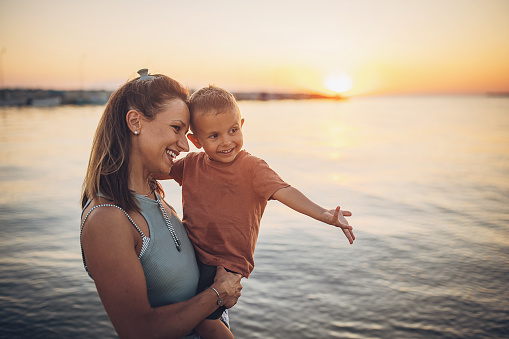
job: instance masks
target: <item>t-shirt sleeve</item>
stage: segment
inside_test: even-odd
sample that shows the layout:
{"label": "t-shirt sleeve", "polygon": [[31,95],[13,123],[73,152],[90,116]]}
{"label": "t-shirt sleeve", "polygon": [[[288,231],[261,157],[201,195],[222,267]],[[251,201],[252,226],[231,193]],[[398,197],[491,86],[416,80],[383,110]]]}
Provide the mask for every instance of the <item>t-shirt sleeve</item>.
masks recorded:
{"label": "t-shirt sleeve", "polygon": [[169,175],[173,179],[180,185],[182,185],[183,177],[184,166],[184,162],[185,158],[183,158],[176,161],[171,168]]}
{"label": "t-shirt sleeve", "polygon": [[268,200],[270,199],[272,195],[280,189],[291,186],[285,182],[275,171],[270,168],[266,162],[260,159],[259,163],[254,167],[253,180],[253,186],[256,193],[262,197]]}

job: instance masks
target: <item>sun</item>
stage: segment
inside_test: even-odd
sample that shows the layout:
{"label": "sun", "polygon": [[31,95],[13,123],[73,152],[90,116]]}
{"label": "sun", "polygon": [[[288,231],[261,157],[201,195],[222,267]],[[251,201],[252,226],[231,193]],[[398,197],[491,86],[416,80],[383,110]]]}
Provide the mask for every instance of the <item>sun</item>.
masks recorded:
{"label": "sun", "polygon": [[347,75],[345,74],[330,74],[326,79],[324,83],[325,87],[326,87],[330,90],[339,94],[345,92],[349,90],[353,87],[353,82],[351,78]]}

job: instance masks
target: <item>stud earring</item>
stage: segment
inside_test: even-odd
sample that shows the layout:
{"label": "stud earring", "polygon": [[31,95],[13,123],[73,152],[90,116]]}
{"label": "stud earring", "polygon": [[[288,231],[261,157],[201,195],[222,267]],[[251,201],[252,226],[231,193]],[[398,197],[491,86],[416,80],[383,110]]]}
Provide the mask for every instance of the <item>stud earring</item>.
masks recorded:
{"label": "stud earring", "polygon": [[134,131],[134,134],[137,135],[140,133],[138,131]]}

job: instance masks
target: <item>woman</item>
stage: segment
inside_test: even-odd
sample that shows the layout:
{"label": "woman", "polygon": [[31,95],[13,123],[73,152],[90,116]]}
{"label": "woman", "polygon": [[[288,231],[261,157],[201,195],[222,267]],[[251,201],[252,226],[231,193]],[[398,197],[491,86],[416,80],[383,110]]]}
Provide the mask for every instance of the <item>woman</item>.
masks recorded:
{"label": "woman", "polygon": [[120,337],[147,338],[195,338],[193,328],[220,305],[232,307],[240,296],[240,276],[218,268],[218,277],[212,287],[197,295],[198,270],[193,248],[181,223],[174,211],[161,197],[163,193],[159,184],[152,178],[150,174],[168,174],[175,158],[180,152],[189,150],[186,137],[190,118],[187,106],[188,91],[176,81],[163,75],[148,75],[147,70],[139,70],[140,77],[129,81],[115,92],[108,102],[95,134],[88,168],[83,187],[82,202],[83,209],[81,231],[82,254],[85,267],[95,283],[101,300],[112,323]]}

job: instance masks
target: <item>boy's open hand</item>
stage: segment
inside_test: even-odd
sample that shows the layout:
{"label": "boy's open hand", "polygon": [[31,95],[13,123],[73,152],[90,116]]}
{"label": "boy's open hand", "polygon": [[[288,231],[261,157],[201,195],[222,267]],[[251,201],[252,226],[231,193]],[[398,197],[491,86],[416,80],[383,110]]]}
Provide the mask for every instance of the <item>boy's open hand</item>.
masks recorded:
{"label": "boy's open hand", "polygon": [[349,225],[347,220],[346,220],[345,216],[350,216],[353,214],[349,211],[342,211],[339,206],[334,210],[330,210],[324,213],[324,222],[337,227],[340,227],[345,235],[348,239],[351,245],[355,239],[353,232],[353,228]]}
{"label": "boy's open hand", "polygon": [[339,206],[334,210],[327,210],[312,201],[294,187],[289,186],[280,189],[273,194],[272,198],[279,201],[298,212],[309,216],[315,219],[337,227],[340,227],[351,245],[355,239],[351,226],[349,226],[348,222],[344,217],[353,215],[348,211],[341,211]]}

